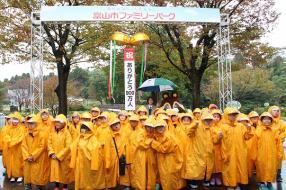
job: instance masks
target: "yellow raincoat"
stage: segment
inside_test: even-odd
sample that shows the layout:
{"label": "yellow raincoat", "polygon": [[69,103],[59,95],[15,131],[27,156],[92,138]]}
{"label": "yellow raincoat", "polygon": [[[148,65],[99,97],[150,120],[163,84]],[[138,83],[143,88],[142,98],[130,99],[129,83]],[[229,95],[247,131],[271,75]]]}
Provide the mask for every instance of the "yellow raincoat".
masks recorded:
{"label": "yellow raincoat", "polygon": [[[87,133],[81,133],[77,140],[72,143],[71,150],[71,158],[70,167],[74,169],[75,175],[75,190],[85,190],[106,189],[106,183],[104,175],[104,165],[103,163],[104,155],[102,147],[92,131]],[[91,130],[93,129],[92,126],[93,124],[90,122],[82,122],[86,126]]]}
{"label": "yellow raincoat", "polygon": [[108,124],[108,120],[110,120],[109,114],[107,112],[103,112],[99,117],[105,117],[107,120],[107,122],[103,123],[101,123],[100,127],[99,125],[96,131],[96,136],[101,143],[102,144],[104,144],[104,142],[106,138],[111,132],[111,131]]}
{"label": "yellow raincoat", "polygon": [[[215,130],[210,126],[206,125],[202,122],[198,123],[194,123],[188,126],[187,125],[187,130],[188,138],[185,151],[185,161],[183,169],[182,175],[184,179],[195,180],[204,180],[209,181],[213,172],[214,164],[214,143],[218,142],[218,136]],[[208,113],[202,115],[202,120],[206,120],[207,119],[212,120],[213,116]]]}
{"label": "yellow raincoat", "polygon": [[[48,153],[50,157],[51,167],[50,183],[51,182],[56,182],[64,184],[68,184],[74,181],[74,174],[72,169],[69,167],[70,161],[70,147],[72,142],[72,138],[67,128],[67,120],[65,116],[61,114],[56,117],[54,121],[58,121],[64,123],[65,125],[63,129],[57,130],[55,127],[51,133],[50,132],[48,143]],[[52,160],[51,155],[55,154],[57,159],[53,159]]]}
{"label": "yellow raincoat", "polygon": [[[78,137],[80,134],[80,128],[79,130],[80,126],[80,122],[76,123],[75,123],[72,121],[71,121],[68,126],[68,129],[71,135],[73,141],[75,141]],[[81,117],[79,113],[78,112],[74,112],[72,116],[72,117],[77,116],[80,118]]]}
{"label": "yellow raincoat", "polygon": [[[1,136],[2,152],[2,162],[5,169],[7,166],[7,155],[8,145],[6,139],[5,141],[6,134],[8,130],[11,126],[11,118],[13,115],[14,114],[9,114],[7,118],[6,119],[6,125],[2,128],[1,132]],[[10,119],[9,123],[8,121],[7,123],[7,119]]]}
{"label": "yellow raincoat", "polygon": [[[159,177],[161,185],[164,190],[175,190],[183,188],[185,186],[185,182],[181,177],[181,171],[183,163],[183,153],[178,144],[179,144],[177,140],[170,132],[166,130],[163,134],[155,134],[155,136],[151,144],[151,146],[156,152],[157,162],[159,174]],[[167,127],[167,125],[165,121],[160,119],[156,121],[155,127],[163,126]]]}
{"label": "yellow raincoat", "polygon": [[[279,163],[281,160],[283,156],[283,149],[280,136],[279,137],[279,132],[277,129],[273,128],[273,125],[269,126],[264,126],[261,122],[260,127],[259,126],[256,130],[257,144],[258,144],[257,149],[257,160],[256,165],[257,177],[257,181],[260,182],[275,182],[277,169],[278,169]],[[273,118],[270,113],[264,112],[261,116],[260,121],[264,117],[268,117]]]}
{"label": "yellow raincoat", "polygon": [[[253,136],[252,138],[246,141],[247,149],[247,158],[248,174],[249,178],[252,177],[254,169],[255,169],[255,163],[257,152],[257,141],[256,136]],[[255,131],[255,127],[251,125],[251,124],[250,120],[247,115],[241,113],[241,114],[238,115],[237,120],[238,122],[242,121],[246,121],[248,126],[250,126],[252,131]]]}
{"label": "yellow raincoat", "polygon": [[223,137],[222,142],[222,150],[223,166],[222,170],[223,178],[224,185],[228,186],[233,187],[237,186],[237,184],[248,184],[247,158],[247,151],[246,140],[250,139],[255,133],[249,129],[247,129],[244,125],[229,121],[228,116],[230,114],[237,114],[240,112],[234,108],[226,108],[224,111],[223,120],[224,124],[222,126]]}
{"label": "yellow raincoat", "polygon": [[[214,144],[214,156],[215,154],[214,161],[214,169],[213,173],[221,173],[222,171],[222,157],[221,146],[221,142],[220,140],[215,143]],[[215,130],[217,134],[219,131],[220,133],[222,124],[221,120],[218,122],[213,122],[212,125],[214,132]],[[222,114],[220,110],[217,109],[213,109],[211,113],[212,115],[217,114],[219,114],[222,118]]]}
{"label": "yellow raincoat", "polygon": [[[44,153],[45,154],[44,161],[45,162],[44,169],[46,171],[48,171],[47,174],[50,178],[50,159],[48,153],[48,142],[49,136],[53,129],[53,118],[49,113],[48,110],[44,109],[37,114],[38,120],[38,130],[45,136],[45,140]],[[43,120],[41,116],[44,112],[49,114],[48,118],[46,121]]]}
{"label": "yellow raincoat", "polygon": [[7,151],[6,160],[5,159],[6,164],[7,174],[9,178],[14,177],[23,177],[23,158],[22,153],[21,144],[26,134],[26,129],[24,128],[26,127],[21,124],[22,118],[19,114],[13,114],[12,118],[16,118],[19,120],[19,124],[16,126],[11,125],[7,130],[5,133],[4,142],[5,143],[7,147]]}
{"label": "yellow raincoat", "polygon": [[[280,116],[277,118],[272,118],[274,119],[273,124],[273,128],[277,129],[279,131],[279,135],[281,139],[281,141],[282,145],[285,140],[286,134],[286,125],[285,121],[282,120]],[[281,109],[277,106],[271,106],[268,110],[269,113],[271,113],[273,109],[279,109],[279,110]],[[278,169],[281,169],[282,165],[282,161],[280,161],[279,164]],[[283,153],[283,157],[282,160],[285,160],[285,153]]]}
{"label": "yellow raincoat", "polygon": [[[148,115],[148,111],[146,107],[142,105],[143,106],[141,106],[137,109],[136,114],[141,115],[142,115],[145,114],[143,115]],[[142,113],[143,114],[141,114],[141,113]]]}
{"label": "yellow raincoat", "polygon": [[[45,149],[45,138],[44,134],[39,131],[38,126],[32,130],[32,131],[27,134],[23,140],[21,147],[23,156],[24,164],[24,183],[27,184],[31,184],[38,185],[42,186],[47,184],[49,181],[49,172],[50,174],[49,168],[44,167],[46,166],[45,158],[46,156],[44,151]],[[37,124],[37,119],[38,118],[34,117],[27,122],[36,122]],[[29,156],[33,158],[33,162],[29,162],[28,160]]]}
{"label": "yellow raincoat", "polygon": [[[136,189],[141,190],[155,190],[157,173],[158,173],[156,159],[154,150],[151,148],[152,138],[144,129],[139,129],[137,135],[133,135],[133,138],[130,139],[130,146],[135,150],[131,159],[131,186]],[[146,120],[145,125],[152,127],[154,127],[154,119],[151,118]]]}
{"label": "yellow raincoat", "polygon": [[195,108],[193,112],[194,118],[196,121],[199,121],[201,116],[201,112],[202,112],[200,108]]}
{"label": "yellow raincoat", "polygon": [[[109,188],[113,188],[117,186],[117,185],[130,186],[130,171],[129,173],[126,167],[125,170],[125,175],[120,177],[119,172],[119,158],[123,155],[125,155],[127,164],[130,164],[130,160],[127,159],[130,158],[129,151],[130,150],[128,146],[128,139],[127,135],[122,132],[124,131],[113,132],[115,131],[110,130],[110,131],[105,137],[104,149],[105,153],[105,159],[106,177],[107,187]],[[114,119],[109,122],[109,126],[110,126],[116,123],[120,123],[120,122],[117,118],[115,119]],[[116,147],[117,145],[118,154],[117,155]],[[115,145],[116,142],[116,146]]]}

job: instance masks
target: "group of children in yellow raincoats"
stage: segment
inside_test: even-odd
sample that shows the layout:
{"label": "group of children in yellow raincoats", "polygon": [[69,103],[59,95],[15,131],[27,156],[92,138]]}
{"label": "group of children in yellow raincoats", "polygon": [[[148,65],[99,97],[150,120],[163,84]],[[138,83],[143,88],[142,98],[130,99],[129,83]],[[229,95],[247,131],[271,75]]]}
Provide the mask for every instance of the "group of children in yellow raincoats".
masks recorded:
{"label": "group of children in yellow raincoats", "polygon": [[256,179],[260,188],[273,189],[272,182],[281,180],[281,164],[284,157],[284,152],[282,144],[285,138],[285,123],[281,120],[279,107],[273,106],[260,115],[254,111],[246,115],[233,108],[226,108],[223,113],[213,105],[201,110],[197,108],[192,112],[180,113],[175,109],[156,109],[152,115],[148,117],[148,111],[143,105],[134,112],[122,111],[118,113],[108,112],[103,112],[96,107],[89,112],[82,113],[74,112],[71,116],[70,121],[62,114],[53,118],[47,110],[43,110],[36,115],[31,115],[23,119],[19,113],[10,114],[7,118],[7,124],[1,131],[1,147],[3,155],[3,164],[7,171],[7,175],[11,182],[20,182],[24,179],[25,189],[30,190],[33,186],[40,190],[49,182],[54,183],[55,190],[68,190],[68,185],[73,183],[76,190],[122,189],[129,188],[142,190],[147,189],[156,189],[159,185],[164,190],[177,190],[187,187],[195,189],[200,185],[207,187],[224,185],[230,189],[246,188],[250,177],[256,172]]}

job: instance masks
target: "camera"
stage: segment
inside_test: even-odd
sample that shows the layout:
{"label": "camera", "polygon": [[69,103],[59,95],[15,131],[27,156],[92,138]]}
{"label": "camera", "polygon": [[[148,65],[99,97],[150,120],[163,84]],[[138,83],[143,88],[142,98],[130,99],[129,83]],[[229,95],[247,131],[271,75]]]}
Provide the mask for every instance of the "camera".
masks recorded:
{"label": "camera", "polygon": [[126,163],[126,159],[125,155],[121,155],[119,159],[119,174],[120,176],[124,176],[125,174]]}

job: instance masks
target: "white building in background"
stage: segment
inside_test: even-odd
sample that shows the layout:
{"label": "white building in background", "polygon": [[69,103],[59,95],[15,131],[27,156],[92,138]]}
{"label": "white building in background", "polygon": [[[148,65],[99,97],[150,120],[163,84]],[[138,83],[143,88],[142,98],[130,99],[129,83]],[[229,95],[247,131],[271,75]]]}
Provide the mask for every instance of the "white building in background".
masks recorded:
{"label": "white building in background", "polygon": [[21,105],[22,109],[24,108],[28,108],[29,102],[29,91],[30,90],[22,88],[24,89],[8,89],[7,97],[9,101],[9,106],[12,106],[20,108]]}

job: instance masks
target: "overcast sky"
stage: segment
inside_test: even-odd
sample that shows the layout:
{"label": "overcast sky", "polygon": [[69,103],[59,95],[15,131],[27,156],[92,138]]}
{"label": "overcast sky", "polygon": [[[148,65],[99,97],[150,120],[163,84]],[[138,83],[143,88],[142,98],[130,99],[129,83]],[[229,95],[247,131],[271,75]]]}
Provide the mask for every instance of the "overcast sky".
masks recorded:
{"label": "overcast sky", "polygon": [[[281,14],[277,23],[277,25],[274,30],[270,33],[266,35],[263,41],[269,42],[269,44],[275,47],[286,47],[286,36],[285,38],[286,30],[286,0],[276,0],[276,7],[277,11],[281,13]],[[13,76],[17,75],[21,75],[23,73],[29,73],[30,71],[30,66],[27,62],[26,64],[12,64],[0,65],[0,71],[1,71],[0,75],[0,79],[2,82],[5,78],[9,78],[9,79]],[[47,74],[52,71],[45,69],[43,73]]]}

